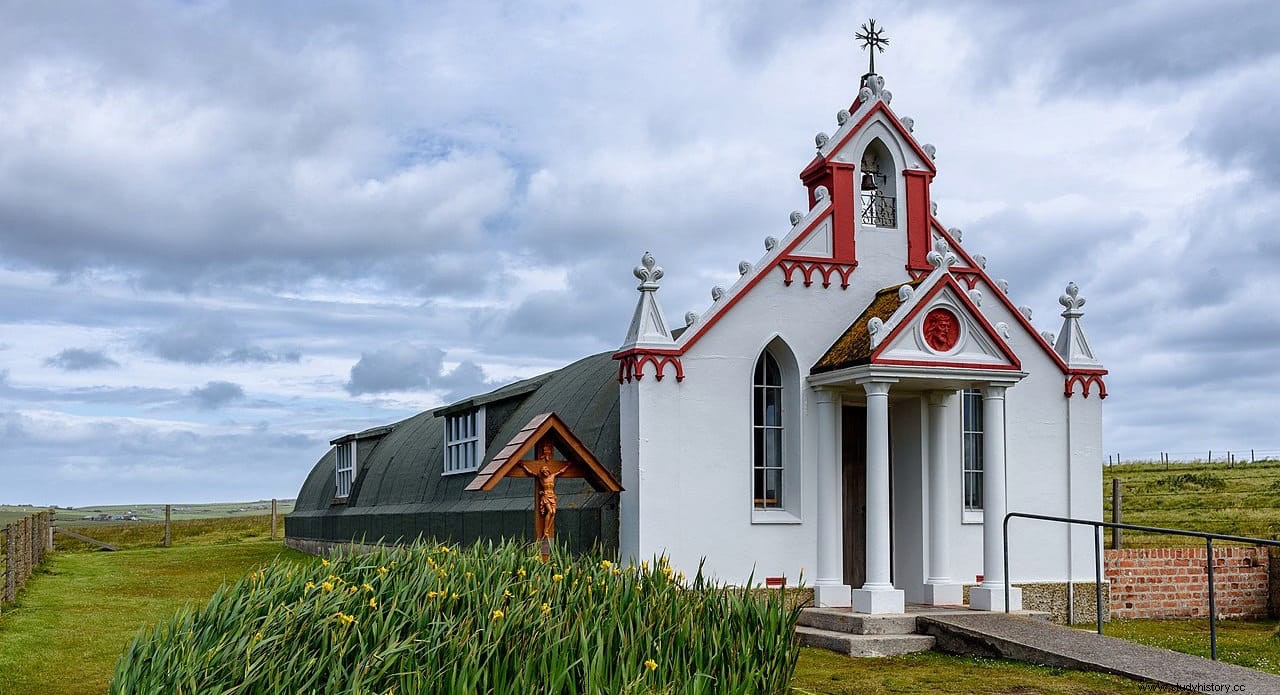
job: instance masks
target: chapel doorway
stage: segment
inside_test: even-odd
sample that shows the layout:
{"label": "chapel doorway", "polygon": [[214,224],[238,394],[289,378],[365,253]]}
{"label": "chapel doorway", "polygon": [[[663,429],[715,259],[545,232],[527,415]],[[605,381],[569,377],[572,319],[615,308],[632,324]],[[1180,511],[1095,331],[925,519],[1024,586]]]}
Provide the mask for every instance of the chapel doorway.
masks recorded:
{"label": "chapel doorway", "polygon": [[865,582],[866,559],[865,554],[866,524],[866,408],[862,406],[843,406],[842,411],[842,449],[843,511],[843,572],[844,584],[859,589]]}

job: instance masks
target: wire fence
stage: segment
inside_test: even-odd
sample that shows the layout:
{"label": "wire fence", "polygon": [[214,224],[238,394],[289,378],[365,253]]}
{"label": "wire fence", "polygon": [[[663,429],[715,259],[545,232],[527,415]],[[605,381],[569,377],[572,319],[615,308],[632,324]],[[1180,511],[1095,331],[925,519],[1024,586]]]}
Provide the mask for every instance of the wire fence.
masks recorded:
{"label": "wire fence", "polygon": [[1147,464],[1162,464],[1168,466],[1176,464],[1192,464],[1232,466],[1240,464],[1273,463],[1280,463],[1280,448],[1261,449],[1255,448],[1239,448],[1235,449],[1208,449],[1199,451],[1165,452],[1151,452],[1132,454],[1124,454],[1116,452],[1106,454],[1106,465]]}
{"label": "wire fence", "polygon": [[3,587],[0,587],[0,605],[15,602],[18,593],[35,570],[44,560],[49,549],[49,530],[52,522],[53,514],[48,511],[34,513],[4,526],[0,536],[0,554],[3,558],[4,572]]}

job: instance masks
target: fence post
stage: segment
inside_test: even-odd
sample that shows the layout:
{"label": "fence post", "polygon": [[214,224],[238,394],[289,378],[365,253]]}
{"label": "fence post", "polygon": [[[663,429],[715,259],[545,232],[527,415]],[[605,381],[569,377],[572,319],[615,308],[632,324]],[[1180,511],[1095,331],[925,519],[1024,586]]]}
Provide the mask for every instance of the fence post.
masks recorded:
{"label": "fence post", "polygon": [[8,524],[4,529],[6,553],[4,595],[3,596],[5,602],[12,602],[16,597],[16,577],[17,567],[16,546],[17,534],[15,524]]}
{"label": "fence post", "polygon": [[[1113,477],[1112,482],[1112,522],[1118,524],[1122,523],[1122,484],[1119,478]],[[1122,529],[1118,527],[1112,527],[1112,548],[1119,551],[1122,547]]]}
{"label": "fence post", "polygon": [[163,544],[166,548],[171,547],[171,504],[165,504],[165,522]]}
{"label": "fence post", "polygon": [[273,498],[271,501],[271,519],[270,540],[275,541],[277,530],[277,499]]}

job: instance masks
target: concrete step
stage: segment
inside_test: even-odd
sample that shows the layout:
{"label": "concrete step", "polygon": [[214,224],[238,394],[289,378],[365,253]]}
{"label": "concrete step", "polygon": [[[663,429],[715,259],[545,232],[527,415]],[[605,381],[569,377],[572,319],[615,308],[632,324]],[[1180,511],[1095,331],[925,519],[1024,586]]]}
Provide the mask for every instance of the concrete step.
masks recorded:
{"label": "concrete step", "polygon": [[848,608],[807,608],[802,610],[798,623],[802,626],[843,633],[861,635],[907,635],[917,632],[916,616],[909,614],[887,614],[875,615],[854,613]]}
{"label": "concrete step", "polygon": [[798,625],[796,632],[802,645],[826,649],[849,657],[880,657],[895,656],[931,650],[936,640],[931,636],[911,634],[854,634]]}

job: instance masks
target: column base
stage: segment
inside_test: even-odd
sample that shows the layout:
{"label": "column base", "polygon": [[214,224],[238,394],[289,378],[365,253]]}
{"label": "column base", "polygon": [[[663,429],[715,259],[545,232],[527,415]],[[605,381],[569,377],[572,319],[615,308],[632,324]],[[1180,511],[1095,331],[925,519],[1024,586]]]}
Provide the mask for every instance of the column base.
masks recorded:
{"label": "column base", "polygon": [[923,603],[927,605],[963,605],[963,585],[958,583],[942,582],[940,583],[925,583],[924,588],[924,596]]}
{"label": "column base", "polygon": [[899,614],[905,612],[905,596],[903,591],[891,588],[881,589],[872,589],[860,588],[852,591],[853,611],[858,613],[875,614]]}
{"label": "column base", "polygon": [[[1004,587],[984,587],[980,586],[970,589],[970,608],[978,610],[1004,612]],[[1009,606],[1011,611],[1022,610],[1022,589],[1015,587],[1009,587]]]}
{"label": "column base", "polygon": [[841,584],[815,584],[814,589],[814,606],[828,608],[846,608],[851,606],[851,586]]}

